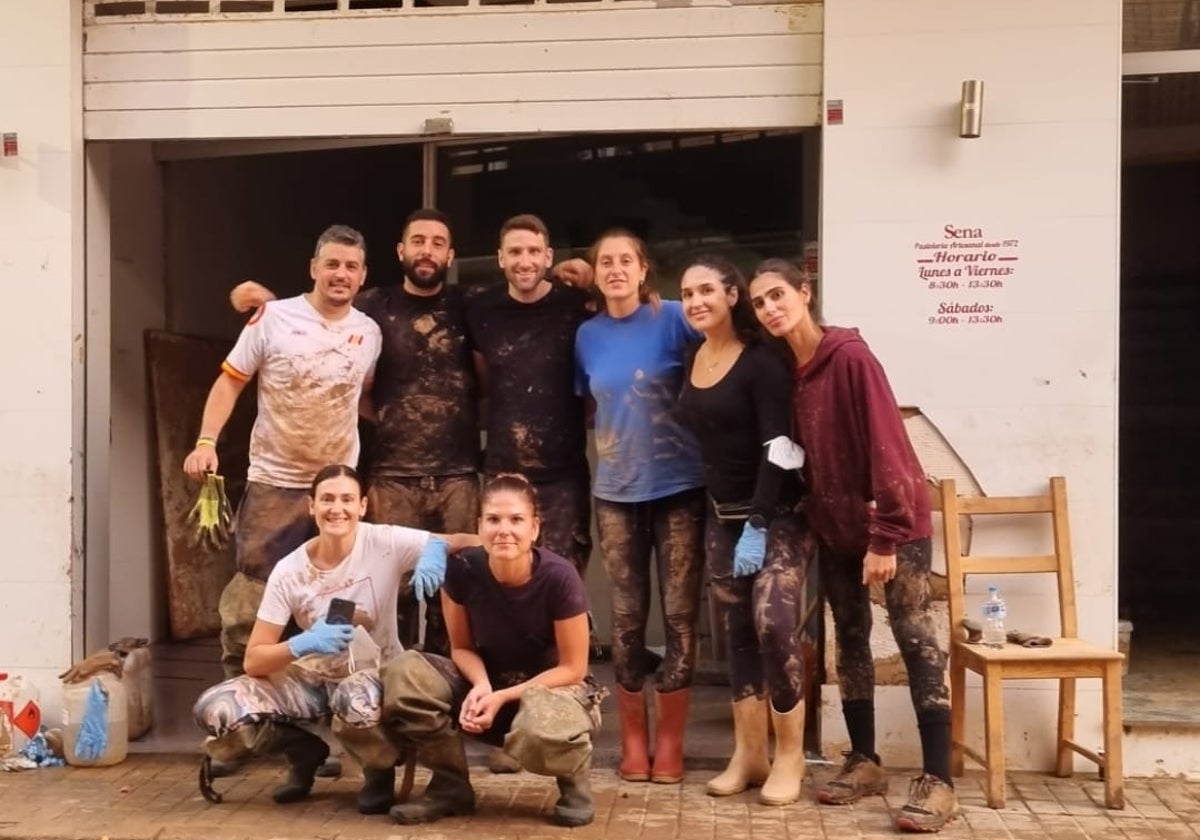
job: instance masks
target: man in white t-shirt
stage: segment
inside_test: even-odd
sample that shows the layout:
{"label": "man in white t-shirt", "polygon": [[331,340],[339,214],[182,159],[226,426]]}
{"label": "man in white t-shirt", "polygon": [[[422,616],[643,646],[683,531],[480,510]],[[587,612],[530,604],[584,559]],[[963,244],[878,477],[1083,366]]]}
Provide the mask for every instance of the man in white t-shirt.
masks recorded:
{"label": "man in white t-shirt", "polygon": [[313,533],[307,498],[307,489],[317,471],[329,463],[356,464],[359,451],[357,421],[360,396],[371,381],[382,343],[378,325],[351,305],[366,277],[365,244],[361,233],[351,228],[335,224],[320,235],[310,265],[313,289],[297,297],[271,302],[259,309],[244,328],[209,393],[194,450],[184,460],[184,473],[197,481],[218,470],[217,441],[244,387],[257,374],[258,414],[252,432],[246,488],[237,511],[235,540],[237,572],[220,597],[222,660],[227,676],[240,675],[246,646],[262,598],[265,582],[277,562],[302,544]]}

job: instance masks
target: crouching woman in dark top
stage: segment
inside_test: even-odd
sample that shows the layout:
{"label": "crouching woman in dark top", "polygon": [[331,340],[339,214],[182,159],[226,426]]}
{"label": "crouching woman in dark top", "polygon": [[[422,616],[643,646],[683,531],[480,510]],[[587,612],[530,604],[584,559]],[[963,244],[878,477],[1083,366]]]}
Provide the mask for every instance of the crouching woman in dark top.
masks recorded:
{"label": "crouching woman in dark top", "polygon": [[586,596],[583,582],[569,561],[534,545],[539,529],[536,495],[529,481],[518,474],[500,474],[488,483],[483,491],[480,533],[483,549],[470,549],[450,559],[441,593],[451,650],[449,658],[409,650],[383,668],[384,718],[398,735],[415,744],[418,758],[433,774],[422,796],[391,809],[393,819],[407,825],[474,812],[475,796],[469,780],[463,733],[502,748],[530,772],[556,777],[560,793],[551,820],[559,825],[578,826],[592,822],[594,812],[590,783],[593,732],[599,727],[599,703],[603,692],[588,677],[588,629]]}
{"label": "crouching woman in dark top", "polygon": [[[759,332],[742,275],[730,261],[713,255],[696,258],[681,277],[681,294],[686,320],[706,337],[693,358],[680,398],[681,415],[699,440],[710,499],[705,532],[706,557],[712,593],[728,645],[736,748],[725,771],[706,784],[709,795],[728,796],[761,784],[760,802],[780,806],[798,800],[805,771],[803,744],[806,687],[815,666],[815,646],[799,634],[820,601],[808,577],[816,546],[801,517],[794,513],[801,492],[796,460],[803,455],[790,438],[790,375],[782,353],[759,342]],[[768,715],[775,731],[775,763],[768,761]]]}

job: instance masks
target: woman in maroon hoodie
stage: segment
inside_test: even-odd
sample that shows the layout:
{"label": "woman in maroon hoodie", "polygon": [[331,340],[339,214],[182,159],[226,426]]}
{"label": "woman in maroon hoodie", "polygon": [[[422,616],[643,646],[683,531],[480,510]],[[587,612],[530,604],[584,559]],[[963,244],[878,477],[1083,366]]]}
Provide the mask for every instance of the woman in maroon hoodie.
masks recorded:
{"label": "woman in maroon hoodie", "polygon": [[883,583],[888,616],[907,671],[923,752],[923,773],[912,784],[909,800],[895,819],[899,829],[935,832],[958,813],[950,772],[949,703],[945,680],[946,655],[938,644],[931,608],[931,515],[925,478],[904,428],[897,404],[883,369],[856,330],[822,325],[816,315],[813,286],[802,271],[785,260],[767,260],[756,269],[748,289],[757,317],[770,334],[785,339],[796,359],[794,401],[795,433],[808,455],[804,469],[809,488],[806,511],[819,543],[820,572],[834,618],[838,655],[838,675],[851,748],[838,775],[818,790],[818,799],[825,804],[850,804],[865,795],[884,793],[887,782],[875,751],[874,666],[869,644],[872,621],[868,584]]}

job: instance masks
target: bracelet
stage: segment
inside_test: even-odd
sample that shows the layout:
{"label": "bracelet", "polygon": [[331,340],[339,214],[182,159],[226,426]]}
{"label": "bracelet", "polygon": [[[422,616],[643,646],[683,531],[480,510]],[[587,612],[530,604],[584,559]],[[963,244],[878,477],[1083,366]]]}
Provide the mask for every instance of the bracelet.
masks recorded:
{"label": "bracelet", "polygon": [[216,448],[216,438],[206,436],[202,436],[197,438],[195,445],[196,447],[207,446]]}

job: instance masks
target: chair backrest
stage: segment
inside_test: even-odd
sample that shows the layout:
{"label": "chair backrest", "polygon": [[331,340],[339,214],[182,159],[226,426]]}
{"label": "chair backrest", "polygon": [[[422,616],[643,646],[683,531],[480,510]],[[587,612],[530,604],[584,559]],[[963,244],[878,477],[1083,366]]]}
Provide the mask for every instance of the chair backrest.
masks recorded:
{"label": "chair backrest", "polygon": [[[957,495],[954,479],[941,480],[940,492],[932,493],[936,498],[935,509],[941,510],[948,582],[951,631],[957,637],[960,633],[960,623],[965,614],[964,596],[966,575],[975,574],[988,575],[1046,573],[1056,575],[1062,637],[1074,638],[1078,633],[1065,477],[1051,477],[1048,492],[1042,495],[1017,497],[962,497]],[[981,556],[964,553],[961,516],[1000,517],[1043,513],[1049,516],[1053,534],[1053,553],[1045,555],[997,555]]]}

